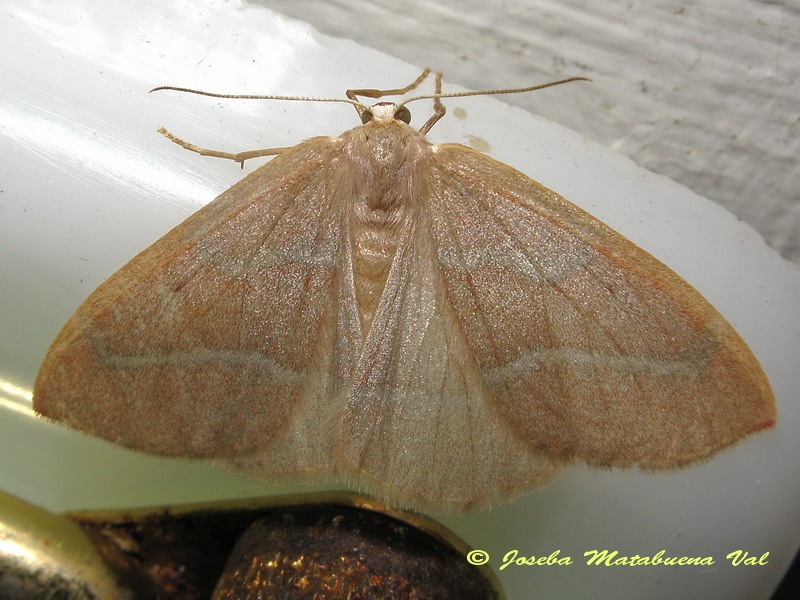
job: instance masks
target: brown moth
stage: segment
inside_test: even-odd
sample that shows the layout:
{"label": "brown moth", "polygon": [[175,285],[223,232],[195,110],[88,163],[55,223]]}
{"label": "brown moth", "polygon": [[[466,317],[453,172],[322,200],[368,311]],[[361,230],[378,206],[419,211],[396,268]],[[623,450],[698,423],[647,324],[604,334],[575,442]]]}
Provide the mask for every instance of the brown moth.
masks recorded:
{"label": "brown moth", "polygon": [[697,291],[656,259],[565,199],[506,165],[458,144],[432,145],[422,137],[444,113],[440,98],[462,94],[442,94],[440,74],[433,97],[436,114],[417,132],[404,105],[382,102],[368,108],[355,99],[405,93],[423,81],[428,72],[401,90],[351,90],[343,101],[355,104],[364,124],[337,137],[316,137],[290,148],[232,155],[200,149],[167,134],[188,149],[241,161],[257,156],[279,154],[149,247],[99,286],[68,321],[49,349],[35,384],[34,407],[42,415],[131,448],[164,455],[219,459],[261,475],[340,479],[395,504],[435,512],[464,511],[517,497],[552,477],[562,465],[578,459],[594,466],[669,469],[707,458],[749,434],[773,426],[776,416],[773,392],[756,359],[734,329]]}

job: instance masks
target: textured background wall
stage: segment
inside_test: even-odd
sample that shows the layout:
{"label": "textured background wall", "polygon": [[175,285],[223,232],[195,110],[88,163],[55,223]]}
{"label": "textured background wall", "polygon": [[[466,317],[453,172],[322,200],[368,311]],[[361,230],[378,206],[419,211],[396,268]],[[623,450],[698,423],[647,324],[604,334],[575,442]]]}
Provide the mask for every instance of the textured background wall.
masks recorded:
{"label": "textured background wall", "polygon": [[353,40],[413,63],[444,71],[446,79],[472,89],[528,85],[572,75],[590,76],[595,82],[582,88],[502,97],[509,102],[567,126],[620,151],[651,170],[664,174],[722,205],[755,227],[780,254],[800,265],[800,1],[730,0],[591,2],[584,0],[461,0],[457,3],[440,0],[331,0],[251,0],[308,23],[323,33]]}

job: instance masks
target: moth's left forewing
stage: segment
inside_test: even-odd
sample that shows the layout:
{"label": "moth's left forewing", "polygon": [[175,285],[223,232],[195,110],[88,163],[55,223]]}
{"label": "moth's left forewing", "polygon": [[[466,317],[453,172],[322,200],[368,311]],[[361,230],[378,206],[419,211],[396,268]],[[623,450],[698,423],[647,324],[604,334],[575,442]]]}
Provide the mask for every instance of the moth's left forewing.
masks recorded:
{"label": "moth's left forewing", "polygon": [[509,167],[460,145],[436,146],[436,170],[428,208],[436,259],[446,297],[489,392],[487,399],[502,416],[504,425],[533,448],[602,465],[639,465],[649,468],[672,467],[705,457],[755,431],[771,426],[775,417],[774,400],[768,383],[754,356],[735,331],[697,291],[656,259],[574,205]]}

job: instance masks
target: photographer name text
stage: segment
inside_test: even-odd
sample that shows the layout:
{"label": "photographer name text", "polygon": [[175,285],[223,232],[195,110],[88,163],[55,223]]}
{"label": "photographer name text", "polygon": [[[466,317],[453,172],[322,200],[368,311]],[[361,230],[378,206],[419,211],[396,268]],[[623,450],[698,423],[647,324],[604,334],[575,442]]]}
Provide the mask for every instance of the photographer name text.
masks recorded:
{"label": "photographer name text", "polygon": [[[665,549],[650,555],[623,555],[617,550],[594,550],[583,552],[585,564],[590,565],[611,567],[620,566],[705,566],[717,564],[713,556],[670,556]],[[548,555],[525,555],[516,549],[507,552],[502,559],[499,570],[517,566],[567,566],[575,563],[571,556],[563,555],[560,550],[555,550]],[[758,566],[768,564],[769,551],[759,555],[752,555],[740,549],[728,553],[724,558],[733,566]],[[490,555],[485,550],[473,550],[467,554],[467,561],[474,565],[483,565],[490,561]]]}

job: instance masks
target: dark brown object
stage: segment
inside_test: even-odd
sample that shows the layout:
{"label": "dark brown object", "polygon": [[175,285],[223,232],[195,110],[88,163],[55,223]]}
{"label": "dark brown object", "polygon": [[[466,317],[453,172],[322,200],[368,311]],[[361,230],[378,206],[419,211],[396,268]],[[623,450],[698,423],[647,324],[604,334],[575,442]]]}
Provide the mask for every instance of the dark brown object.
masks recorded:
{"label": "dark brown object", "polygon": [[503,597],[490,569],[471,566],[464,557],[469,547],[438,523],[417,515],[395,511],[368,499],[348,494],[330,493],[246,503],[196,506],[117,513],[86,513],[71,516],[86,532],[118,580],[138,598],[150,600],[168,600],[333,599],[364,600],[372,598],[390,599],[499,599]]}
{"label": "dark brown object", "polygon": [[315,508],[293,507],[256,521],[238,541],[213,596],[213,600],[251,600],[271,598],[327,600],[408,599],[485,599],[498,597],[486,579],[458,553],[423,531],[379,513],[346,507],[328,506]]}

